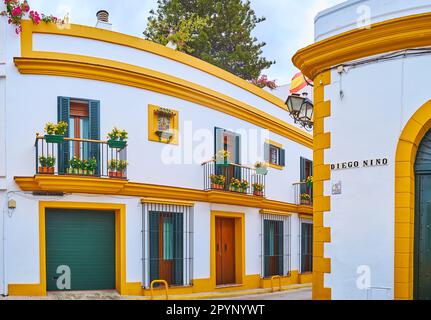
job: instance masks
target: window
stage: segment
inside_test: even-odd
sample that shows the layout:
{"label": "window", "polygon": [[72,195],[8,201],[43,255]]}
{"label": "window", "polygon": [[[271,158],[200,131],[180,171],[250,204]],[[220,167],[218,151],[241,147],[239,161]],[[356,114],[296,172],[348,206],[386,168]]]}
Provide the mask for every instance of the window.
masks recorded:
{"label": "window", "polygon": [[290,217],[267,214],[262,214],[262,277],[267,278],[276,275],[284,276],[290,274]]}
{"label": "window", "polygon": [[[310,160],[301,157],[300,160],[300,179],[301,183],[306,181],[308,177],[313,175],[313,162]],[[301,184],[301,194],[305,194],[304,193],[308,194],[312,197],[312,188],[309,187],[305,184]]]}
{"label": "window", "polygon": [[143,238],[144,274],[143,285],[148,288],[153,280],[166,280],[170,286],[177,286],[190,285],[192,278],[192,265],[193,211],[192,207],[176,205],[165,205],[153,203],[143,203],[144,239]]}
{"label": "window", "polygon": [[300,232],[301,244],[300,242],[301,247],[300,249],[301,255],[300,259],[301,263],[301,273],[307,273],[312,272],[313,252],[312,254],[313,240],[313,227],[312,220],[306,219],[300,219]]}
{"label": "window", "polygon": [[216,156],[218,152],[222,150],[227,151],[229,155],[228,160],[231,165],[227,166],[227,167],[219,163],[215,163],[215,174],[219,175],[223,175],[226,177],[227,185],[230,181],[232,177],[240,180],[243,178],[243,173],[241,167],[233,165],[232,164],[240,165],[241,159],[240,155],[241,147],[241,137],[240,135],[230,131],[215,127],[215,134],[214,153]]}
{"label": "window", "polygon": [[265,160],[269,165],[271,167],[277,169],[282,169],[285,165],[285,151],[282,146],[282,145],[270,140],[267,140],[265,144],[264,150],[265,154]]}
{"label": "window", "polygon": [[151,141],[169,144],[177,145],[179,142],[178,133],[179,135],[179,116],[178,111],[171,109],[163,108],[158,106],[150,105],[148,107],[148,139]]}

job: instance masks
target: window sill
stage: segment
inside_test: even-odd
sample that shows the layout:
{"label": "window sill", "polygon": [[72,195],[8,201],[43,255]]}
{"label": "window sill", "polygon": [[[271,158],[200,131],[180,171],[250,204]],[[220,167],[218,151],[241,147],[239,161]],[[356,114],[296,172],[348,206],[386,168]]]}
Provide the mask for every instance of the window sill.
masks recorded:
{"label": "window sill", "polygon": [[275,169],[279,170],[283,170],[284,168],[284,166],[282,166],[274,164],[269,163],[269,167]]}

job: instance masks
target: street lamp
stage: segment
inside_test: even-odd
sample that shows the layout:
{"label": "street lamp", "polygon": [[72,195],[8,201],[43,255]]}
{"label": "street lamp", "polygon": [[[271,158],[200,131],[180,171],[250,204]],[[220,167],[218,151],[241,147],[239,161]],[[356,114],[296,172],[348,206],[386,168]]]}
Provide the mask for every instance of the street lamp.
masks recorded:
{"label": "street lamp", "polygon": [[308,93],[303,93],[303,97],[298,94],[293,94],[289,96],[286,102],[289,112],[292,117],[296,123],[298,123],[308,131],[311,131],[313,127],[313,117],[314,107],[312,101],[307,97]]}

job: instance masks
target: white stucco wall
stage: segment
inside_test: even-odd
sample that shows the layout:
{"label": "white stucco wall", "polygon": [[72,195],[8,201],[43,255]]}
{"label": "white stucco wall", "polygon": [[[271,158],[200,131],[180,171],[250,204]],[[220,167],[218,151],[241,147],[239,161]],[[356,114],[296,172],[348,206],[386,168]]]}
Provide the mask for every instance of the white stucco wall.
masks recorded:
{"label": "white stucco wall", "polygon": [[315,19],[315,40],[319,41],[337,34],[351,30],[360,27],[364,26],[363,22],[365,17],[369,15],[369,21],[372,23],[380,22],[386,20],[414,14],[427,12],[431,11],[431,2],[428,0],[349,0],[336,6],[323,11],[318,14]]}
{"label": "white stucco wall", "polygon": [[325,216],[325,226],[331,227],[331,243],[325,245],[325,256],[331,258],[331,274],[325,276],[325,285],[332,288],[332,299],[365,299],[367,292],[356,287],[357,269],[361,265],[370,266],[372,287],[391,288],[389,297],[393,297],[394,267],[394,248],[395,154],[398,140],[402,130],[415,111],[431,98],[427,71],[431,65],[431,56],[407,58],[364,66],[353,69],[342,75],[342,88],[345,97],[340,100],[340,76],[336,71],[332,72],[332,83],[325,88],[325,99],[331,100],[331,117],[325,120],[325,131],[331,132],[331,148],[325,152],[325,162],[330,164],[357,160],[361,162],[368,159],[389,158],[389,165],[382,167],[339,170],[331,172],[331,181],[325,184],[325,194],[330,196],[332,183],[342,181],[342,195],[331,195],[331,212]]}

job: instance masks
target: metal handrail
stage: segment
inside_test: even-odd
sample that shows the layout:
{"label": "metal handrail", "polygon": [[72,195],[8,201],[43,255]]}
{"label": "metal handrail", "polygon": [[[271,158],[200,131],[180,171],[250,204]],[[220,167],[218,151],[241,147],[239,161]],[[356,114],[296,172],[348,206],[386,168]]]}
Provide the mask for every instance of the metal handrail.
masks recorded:
{"label": "metal handrail", "polygon": [[[242,168],[248,169],[255,170],[255,167],[248,166],[239,164],[233,163],[230,162],[229,165],[230,165]],[[203,166],[209,163],[217,161],[213,159],[211,159],[213,160],[209,160],[202,163],[201,166]]]}
{"label": "metal handrail", "polygon": [[153,291],[154,289],[154,284],[159,283],[164,285],[165,289],[166,300],[168,300],[168,285],[167,281],[159,279],[157,280],[153,280],[150,285],[151,300],[152,299],[154,299]]}
{"label": "metal handrail", "polygon": [[[90,139],[74,138],[64,137],[64,140],[67,141],[85,142],[97,143],[106,144],[108,143],[108,141],[102,140],[94,140]],[[41,140],[45,139],[45,136],[36,135],[36,140]]]}
{"label": "metal handrail", "polygon": [[279,290],[277,291],[282,291],[281,280],[281,276],[279,275],[274,275],[276,276],[272,276],[271,279],[271,292],[275,292],[274,287],[274,283],[272,282],[276,279],[280,280],[279,281]]}

